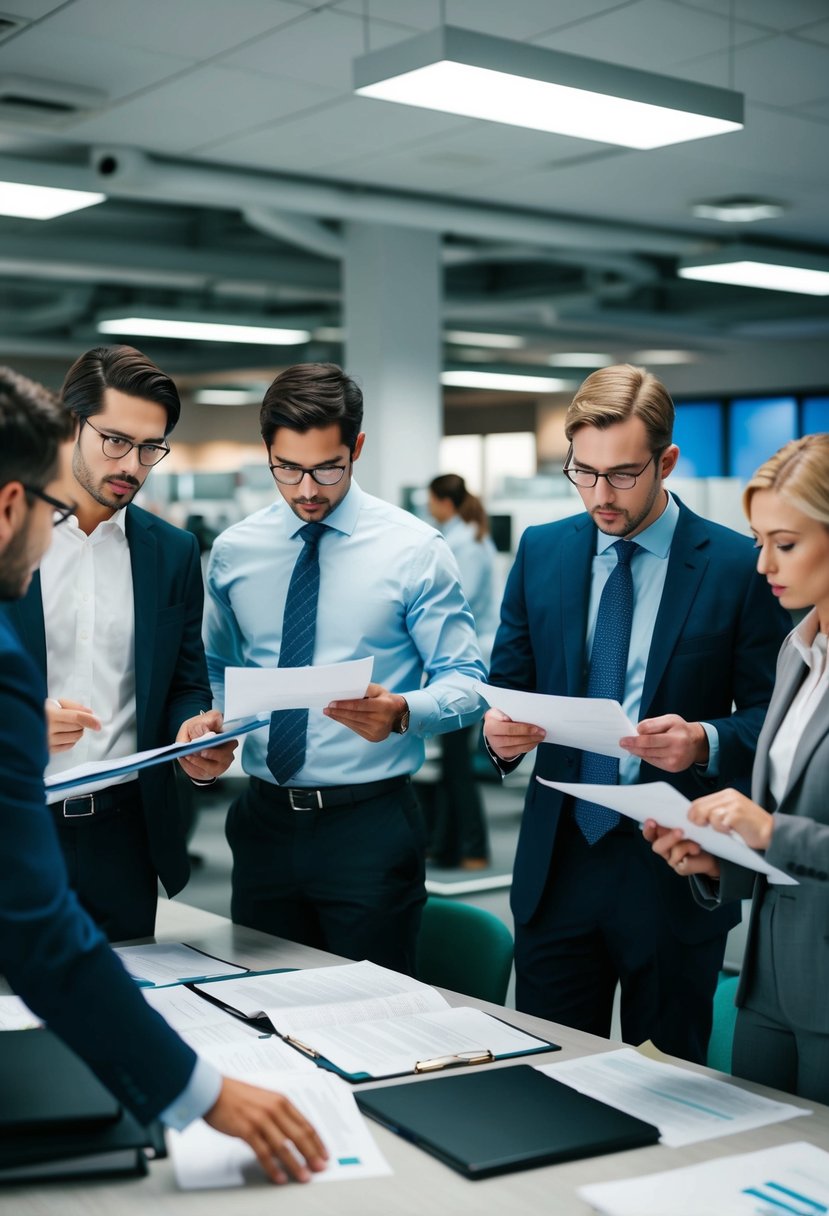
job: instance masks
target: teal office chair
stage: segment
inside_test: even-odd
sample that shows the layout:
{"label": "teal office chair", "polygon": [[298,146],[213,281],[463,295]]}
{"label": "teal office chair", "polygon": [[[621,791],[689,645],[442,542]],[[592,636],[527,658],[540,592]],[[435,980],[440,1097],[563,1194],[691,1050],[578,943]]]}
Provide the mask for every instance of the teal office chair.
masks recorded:
{"label": "teal office chair", "polygon": [[417,949],[417,975],[422,981],[491,1002],[503,1005],[506,997],[513,959],[513,938],[507,926],[491,912],[453,900],[430,896],[425,905]]}
{"label": "teal office chair", "polygon": [[725,1073],[731,1073],[732,1061],[732,1047],[737,1011],[734,1001],[739,980],[739,976],[721,972],[714,998],[712,1033],[709,1042],[706,1062],[708,1066]]}

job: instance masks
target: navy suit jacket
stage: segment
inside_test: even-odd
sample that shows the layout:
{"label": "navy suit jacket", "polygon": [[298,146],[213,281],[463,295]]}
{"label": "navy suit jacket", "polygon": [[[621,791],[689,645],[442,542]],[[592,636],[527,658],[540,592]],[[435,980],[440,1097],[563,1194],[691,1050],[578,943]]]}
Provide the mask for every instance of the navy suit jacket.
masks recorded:
{"label": "navy suit jacket", "polygon": [[[203,586],[198,546],[194,536],[133,505],[126,507],[126,535],[129,545],[134,597],[137,750],[141,751],[172,743],[183,721],[212,706],[212,699],[201,637]],[[183,825],[176,795],[173,765],[165,764],[141,770],[138,775],[152,861],[169,897],[175,895],[188,881],[189,869]],[[5,606],[24,644],[42,674],[46,676],[46,646],[40,580],[37,574],[25,598]]]}
{"label": "navy suit jacket", "polygon": [[9,622],[0,617],[0,954],[0,968],[17,994],[88,1063],[106,1086],[145,1123],[154,1118],[183,1092],[195,1064],[194,1053],[149,1006],[69,887],[61,847],[45,801],[42,774],[48,758],[43,709],[46,687]]}
{"label": "navy suit jacket", "polygon": [[[673,775],[642,763],[639,781],[668,781],[691,799],[730,785],[748,791],[756,743],[772,692],[776,654],[792,623],[757,572],[751,540],[699,517],[681,503],[664,588],[651,643],[642,696],[640,720],[674,712],[689,721],[708,721],[719,733],[719,776],[711,779],[695,767]],[[586,627],[597,529],[586,513],[554,523],[531,528],[524,532],[507,585],[492,658],[490,681],[499,686],[556,695],[584,696],[586,687]],[[515,863],[511,905],[517,921],[527,924],[539,905],[551,862],[564,795],[530,780]],[[739,919],[739,906],[708,915],[693,901],[688,884],[653,855],[654,881],[661,886],[670,928],[682,942],[703,941],[725,931]],[[545,743],[537,749],[533,776],[569,782],[578,781],[580,751]]]}

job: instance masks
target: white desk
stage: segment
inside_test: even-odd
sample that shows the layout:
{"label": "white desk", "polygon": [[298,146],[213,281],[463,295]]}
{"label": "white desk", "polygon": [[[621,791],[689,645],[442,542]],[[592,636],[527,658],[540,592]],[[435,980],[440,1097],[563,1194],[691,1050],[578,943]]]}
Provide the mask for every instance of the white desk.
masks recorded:
{"label": "white desk", "polygon": [[[370,1126],[394,1171],[392,1176],[372,1180],[270,1189],[268,1185],[228,1191],[178,1192],[170,1160],[153,1163],[147,1178],[109,1183],[68,1183],[0,1189],[0,1212],[5,1216],[228,1216],[284,1212],[299,1216],[459,1216],[472,1214],[587,1216],[592,1210],[576,1196],[576,1187],[586,1182],[633,1176],[802,1139],[824,1147],[829,1145],[829,1107],[815,1106],[813,1115],[678,1150],[659,1146],[521,1172],[479,1182],[469,1182],[435,1159],[372,1122]],[[160,902],[158,940],[182,940],[221,957],[255,968],[333,965],[343,959],[236,926],[224,918],[174,902]],[[447,992],[451,1003],[476,1004],[561,1045],[561,1051],[532,1058],[534,1062],[555,1061],[617,1048],[618,1044]],[[741,1083],[752,1089],[790,1100],[789,1096]]]}

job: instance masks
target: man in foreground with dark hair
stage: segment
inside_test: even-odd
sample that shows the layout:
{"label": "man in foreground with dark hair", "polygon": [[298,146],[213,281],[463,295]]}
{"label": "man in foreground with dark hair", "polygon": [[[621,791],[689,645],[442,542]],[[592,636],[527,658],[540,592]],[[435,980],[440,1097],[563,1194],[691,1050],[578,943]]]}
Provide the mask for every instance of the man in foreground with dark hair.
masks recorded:
{"label": "man in foreground with dark hair", "polygon": [[[210,709],[211,700],[201,636],[203,589],[196,538],[131,504],[152,468],[170,452],[167,437],[178,420],[181,405],[174,382],[139,352],[125,345],[90,349],[69,369],[62,392],[65,407],[79,424],[72,460],[76,515],[61,529],[25,599],[11,609],[20,635],[48,684],[49,776],[88,761],[117,758],[221,729],[221,716]],[[162,764],[111,782],[91,781],[66,796],[52,795],[50,803],[72,883],[83,905],[112,941],[153,935],[159,877],[170,897],[183,888],[189,876],[185,836],[171,766]],[[230,765],[235,746],[232,742],[178,761],[186,774],[197,783],[210,783]]]}
{"label": "man in foreground with dark hair", "polygon": [[255,731],[245,744],[243,759],[251,784],[230,808],[226,832],[234,854],[232,916],[239,923],[341,954],[413,973],[424,887],[424,828],[410,778],[424,760],[424,736],[473,724],[482,712],[472,683],[486,674],[454,559],[440,534],[410,514],[363,492],[353,479],[353,467],[363,450],[362,394],[357,384],[331,363],[288,367],[267,390],[259,419],[268,461],[280,498],[222,534],[214,547],[207,578],[206,651],[215,696],[222,701],[225,666],[296,667],[374,656],[374,678],[364,699],[330,704],[323,715],[294,710],[272,715],[270,735]]}
{"label": "man in foreground with dark hair", "polygon": [[[147,1003],[69,887],[61,849],[44,800],[43,771],[48,755],[43,709],[45,685],[7,619],[0,614],[0,888],[0,969],[16,992],[90,1067],[99,1078],[144,1124],[157,1117],[179,1130],[201,1114],[216,1129],[248,1141],[272,1181],[309,1180],[309,1169],[324,1169],[325,1150],[311,1126],[284,1096],[221,1077],[195,1054]],[[60,498],[71,483],[69,468],[73,422],[48,391],[7,369],[0,367],[0,600],[22,597],[58,523],[66,521],[75,505]]]}

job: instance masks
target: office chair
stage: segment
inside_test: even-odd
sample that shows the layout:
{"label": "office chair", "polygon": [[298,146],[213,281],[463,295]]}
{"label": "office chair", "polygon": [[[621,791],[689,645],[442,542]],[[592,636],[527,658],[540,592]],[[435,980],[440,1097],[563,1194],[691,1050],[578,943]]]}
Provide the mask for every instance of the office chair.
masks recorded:
{"label": "office chair", "polygon": [[423,914],[417,950],[417,975],[422,981],[502,1005],[505,1001],[513,959],[513,938],[507,926],[491,912],[453,900],[432,896],[427,899]]}
{"label": "office chair", "polygon": [[712,1031],[709,1042],[706,1062],[708,1066],[725,1073],[731,1073],[732,1053],[732,1045],[737,1012],[734,1001],[740,976],[721,972],[714,998]]}

